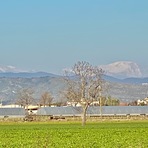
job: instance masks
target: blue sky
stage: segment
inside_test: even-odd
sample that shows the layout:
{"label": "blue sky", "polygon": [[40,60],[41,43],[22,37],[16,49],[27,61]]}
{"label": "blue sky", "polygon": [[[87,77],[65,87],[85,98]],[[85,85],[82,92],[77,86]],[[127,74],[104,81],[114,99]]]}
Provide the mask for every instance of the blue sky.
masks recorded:
{"label": "blue sky", "polygon": [[94,65],[108,64],[117,61],[132,61],[143,66],[148,66],[148,8],[148,0],[72,0],[56,0],[52,1],[48,0],[26,0],[22,1],[18,0],[6,0],[4,1],[0,1],[0,65],[12,65],[25,70],[34,70],[45,71],[53,73],[61,73],[63,68],[70,67],[78,61],[87,61]]}

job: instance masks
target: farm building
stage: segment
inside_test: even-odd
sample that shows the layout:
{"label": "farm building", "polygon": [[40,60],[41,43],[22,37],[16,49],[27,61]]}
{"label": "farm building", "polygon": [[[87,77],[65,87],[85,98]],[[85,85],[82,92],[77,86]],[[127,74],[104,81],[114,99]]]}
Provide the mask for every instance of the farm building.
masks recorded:
{"label": "farm building", "polygon": [[81,107],[76,107],[68,106],[66,107],[44,107],[40,108],[37,112],[37,115],[48,115],[63,116],[77,116],[81,114]]}
{"label": "farm building", "polygon": [[6,117],[15,118],[21,118],[25,117],[25,109],[23,108],[0,108],[0,118]]}
{"label": "farm building", "polygon": [[[148,114],[148,106],[103,106],[101,110],[102,110],[102,115],[129,115],[127,114],[132,115],[137,115],[144,114]],[[88,111],[87,114],[94,115],[100,114],[100,107],[90,107],[89,109],[88,107]]]}
{"label": "farm building", "polygon": [[[148,106],[102,106],[101,111],[102,109],[102,115],[139,115],[143,114],[148,115]],[[37,112],[37,115],[45,115],[62,116],[81,116],[82,110],[82,108],[80,107],[75,107],[70,106],[66,107],[44,107],[40,108]],[[100,115],[100,107],[98,106],[90,106],[87,111],[87,115],[89,116],[93,116]]]}

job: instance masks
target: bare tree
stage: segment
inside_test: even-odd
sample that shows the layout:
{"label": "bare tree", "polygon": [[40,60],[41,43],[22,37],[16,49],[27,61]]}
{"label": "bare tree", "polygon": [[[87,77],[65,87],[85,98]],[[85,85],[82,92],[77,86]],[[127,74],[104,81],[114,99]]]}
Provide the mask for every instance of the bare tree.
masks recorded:
{"label": "bare tree", "polygon": [[40,104],[44,106],[45,108],[46,104],[48,106],[50,106],[53,100],[53,98],[51,94],[52,93],[50,93],[46,91],[47,92],[45,92],[41,95]]}
{"label": "bare tree", "polygon": [[86,123],[86,114],[88,106],[94,101],[99,101],[100,95],[101,94],[100,91],[102,91],[103,83],[104,82],[102,77],[104,72],[103,71],[103,70],[97,67],[94,67],[87,62],[82,62],[84,61],[76,63],[72,69],[73,72],[75,76],[73,79],[70,79],[69,74],[70,73],[66,72],[65,73],[67,77],[65,79],[67,83],[67,89],[64,93],[66,98],[70,101],[74,101],[80,103],[82,107],[82,125],[84,126]]}
{"label": "bare tree", "polygon": [[18,94],[18,99],[16,103],[17,104],[18,104],[24,107],[25,108],[26,107],[27,109],[29,105],[33,103],[34,100],[33,95],[34,91],[33,90],[29,88],[24,88],[26,89],[22,89]]}

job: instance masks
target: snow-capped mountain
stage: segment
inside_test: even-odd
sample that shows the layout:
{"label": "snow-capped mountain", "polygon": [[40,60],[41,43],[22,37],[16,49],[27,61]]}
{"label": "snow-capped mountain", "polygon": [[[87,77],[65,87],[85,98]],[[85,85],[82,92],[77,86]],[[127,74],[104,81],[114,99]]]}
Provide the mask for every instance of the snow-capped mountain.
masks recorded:
{"label": "snow-capped mountain", "polygon": [[28,71],[22,70],[21,70],[13,66],[1,66],[0,64],[0,73],[6,73],[10,72],[15,73],[23,72],[27,72]]}
{"label": "snow-capped mountain", "polygon": [[0,78],[4,77],[7,78],[26,78],[41,77],[48,77],[46,76],[51,77],[58,77],[60,76],[51,73],[39,71],[33,71],[35,70],[29,71],[21,70],[13,66],[0,66]]}
{"label": "snow-capped mountain", "polygon": [[119,62],[115,62],[107,65],[104,65],[98,66],[104,70],[106,75],[112,76],[117,78],[121,78],[136,77],[142,77],[142,75],[141,71],[139,67],[136,63],[129,61],[117,61]]}
{"label": "snow-capped mountain", "polygon": [[[140,68],[139,67],[136,63],[129,61],[117,61],[119,62],[115,62],[107,65],[100,65],[99,67],[103,69],[105,71],[105,75],[111,76],[117,78],[125,78],[134,77],[138,78],[143,77],[143,75]],[[27,71],[19,69],[13,66],[0,66],[0,76],[2,77],[6,76],[7,77],[13,74],[13,77],[17,76],[21,76],[17,74],[23,74],[23,76],[29,73],[32,77],[33,72],[36,75],[47,76],[50,74],[46,72],[39,73],[39,71]],[[72,72],[71,69],[65,69],[68,71]]]}

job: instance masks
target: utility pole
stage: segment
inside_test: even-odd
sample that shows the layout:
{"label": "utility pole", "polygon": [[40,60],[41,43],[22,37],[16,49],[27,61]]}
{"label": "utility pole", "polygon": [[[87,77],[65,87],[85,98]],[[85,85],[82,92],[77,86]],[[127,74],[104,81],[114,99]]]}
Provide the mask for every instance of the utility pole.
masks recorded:
{"label": "utility pole", "polygon": [[2,108],[2,97],[1,99],[0,105]]}
{"label": "utility pole", "polygon": [[100,110],[100,115],[102,118],[102,104],[101,91],[101,86],[99,86],[99,98]]}

